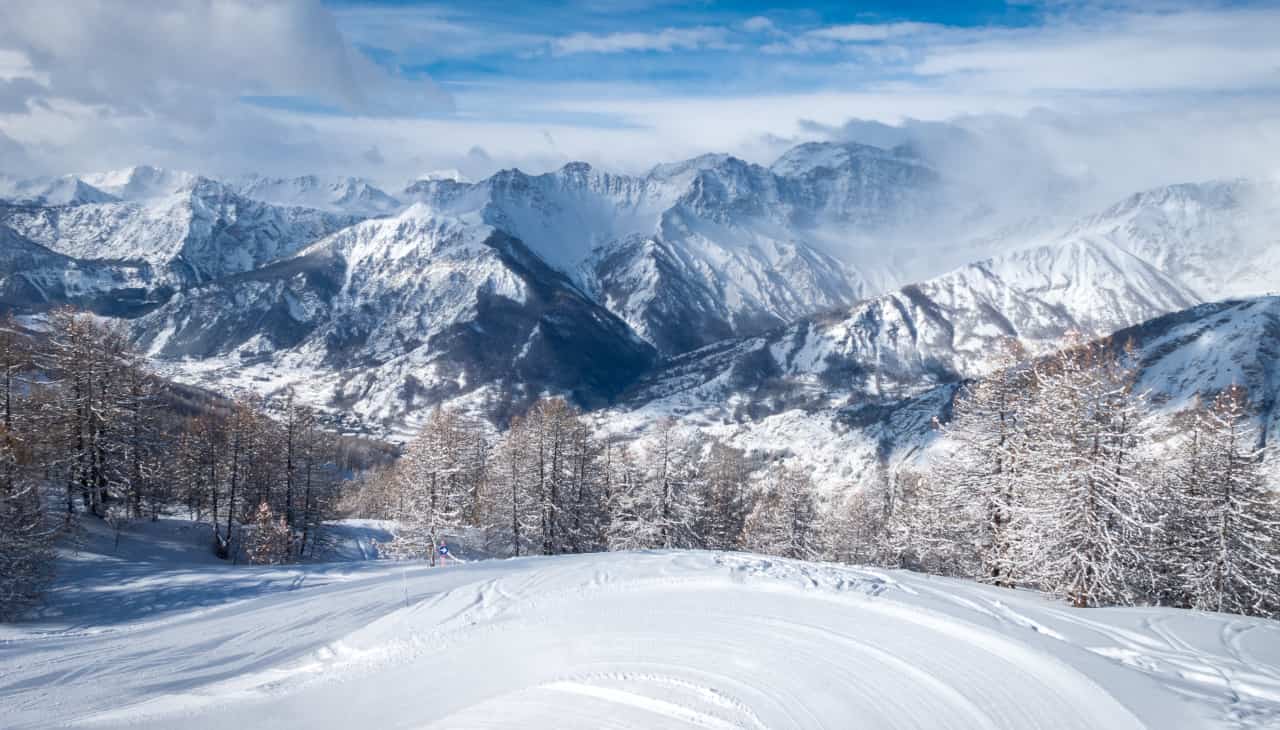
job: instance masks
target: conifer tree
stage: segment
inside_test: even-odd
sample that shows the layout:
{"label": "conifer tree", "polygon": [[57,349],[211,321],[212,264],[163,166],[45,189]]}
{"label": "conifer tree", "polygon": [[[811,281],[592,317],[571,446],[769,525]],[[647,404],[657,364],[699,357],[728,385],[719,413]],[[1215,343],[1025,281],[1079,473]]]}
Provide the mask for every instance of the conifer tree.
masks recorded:
{"label": "conifer tree", "polygon": [[[951,419],[937,427],[944,443],[929,465],[927,484],[921,488],[915,508],[916,534],[931,557],[959,574],[1006,586],[1013,586],[1017,579],[1013,572],[1013,521],[1020,497],[1018,455],[1025,453],[1024,411],[1028,398],[1028,375],[1019,365],[1023,352],[1015,340],[1006,340],[1000,347],[997,365],[991,375],[963,388],[955,397]],[[968,535],[961,540],[956,533]]]}
{"label": "conifer tree", "polygon": [[750,464],[743,451],[726,445],[718,441],[712,441],[701,469],[703,490],[700,500],[700,511],[695,529],[704,547],[717,550],[736,550],[743,548],[743,532],[746,519],[751,507],[749,490],[752,477]]}
{"label": "conifer tree", "polygon": [[246,556],[249,561],[255,564],[277,565],[287,562],[291,559],[293,534],[282,515],[277,517],[266,500],[260,502],[254,516],[252,533],[246,549]]}
{"label": "conifer tree", "polygon": [[779,466],[770,470],[769,479],[764,493],[757,498],[752,510],[745,520],[744,541],[748,550],[796,559],[811,560],[818,556],[821,548],[817,504],[810,478],[800,471]]}
{"label": "conifer tree", "polygon": [[1019,488],[1024,498],[1017,507],[1017,571],[1045,589],[1066,597],[1077,607],[1131,602],[1133,598],[1133,566],[1150,526],[1143,521],[1143,502],[1149,495],[1136,449],[1148,430],[1147,409],[1142,395],[1133,391],[1134,375],[1131,365],[1118,359],[1107,343],[1076,344],[1035,366],[1036,394],[1026,414],[1027,447],[1018,458],[1021,464]]}
{"label": "conifer tree", "polygon": [[403,496],[402,508],[397,513],[398,524],[395,539],[390,548],[394,555],[405,558],[427,558],[435,566],[437,546],[441,545],[447,533],[460,525],[467,505],[468,490],[462,478],[463,471],[458,419],[451,411],[437,406],[432,412],[417,436],[408,446],[392,476]]}
{"label": "conifer tree", "polygon": [[640,446],[634,475],[618,494],[610,543],[616,549],[670,548],[700,547],[695,528],[700,510],[699,500],[701,475],[698,469],[702,445],[695,435],[680,427],[672,419],[664,419],[656,425],[651,438]]}
{"label": "conifer tree", "polygon": [[1183,484],[1195,518],[1193,530],[1183,538],[1187,547],[1182,573],[1193,608],[1268,616],[1280,613],[1280,512],[1276,494],[1266,486],[1258,434],[1249,417],[1247,392],[1235,384],[1220,392],[1204,415],[1202,466],[1187,469],[1190,478]]}

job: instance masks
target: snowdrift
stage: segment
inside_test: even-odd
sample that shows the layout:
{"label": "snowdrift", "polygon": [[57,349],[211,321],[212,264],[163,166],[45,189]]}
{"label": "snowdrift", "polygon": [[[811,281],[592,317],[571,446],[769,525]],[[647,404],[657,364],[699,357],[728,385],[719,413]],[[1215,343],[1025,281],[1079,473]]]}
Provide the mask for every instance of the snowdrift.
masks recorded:
{"label": "snowdrift", "polygon": [[1153,728],[1274,727],[1280,723],[1280,623],[1162,608],[1073,610],[1034,594],[911,574],[711,552],[647,552],[481,561],[432,568],[424,564],[375,561],[264,568],[212,564],[172,535],[163,540],[131,534],[97,554],[70,560],[46,610],[30,622],[0,628],[0,727],[271,728],[926,728]]}

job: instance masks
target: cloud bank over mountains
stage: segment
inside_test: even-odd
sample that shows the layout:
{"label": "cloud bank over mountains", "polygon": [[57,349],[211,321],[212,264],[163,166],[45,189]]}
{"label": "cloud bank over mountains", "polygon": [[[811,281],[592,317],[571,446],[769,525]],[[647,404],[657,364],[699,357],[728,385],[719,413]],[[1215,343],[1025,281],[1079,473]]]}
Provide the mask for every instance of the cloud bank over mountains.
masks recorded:
{"label": "cloud bank over mountains", "polygon": [[125,3],[17,0],[0,6],[0,172],[11,175],[58,174],[147,162],[221,175],[344,171],[397,185],[432,170],[451,169],[476,179],[508,166],[541,173],[575,159],[634,173],[655,161],[719,150],[766,164],[784,148],[806,139],[846,139],[885,146],[912,143],[952,174],[975,176],[1020,198],[1072,189],[1092,202],[1159,183],[1222,177],[1271,177],[1280,172],[1280,50],[1267,30],[1280,25],[1280,8],[1247,5],[1138,7],[1083,4],[997,5],[905,15],[873,11],[854,16],[837,6],[768,10],[721,5],[691,9],[635,0],[620,6],[569,1],[518,12],[491,3],[320,3],[313,0]]}

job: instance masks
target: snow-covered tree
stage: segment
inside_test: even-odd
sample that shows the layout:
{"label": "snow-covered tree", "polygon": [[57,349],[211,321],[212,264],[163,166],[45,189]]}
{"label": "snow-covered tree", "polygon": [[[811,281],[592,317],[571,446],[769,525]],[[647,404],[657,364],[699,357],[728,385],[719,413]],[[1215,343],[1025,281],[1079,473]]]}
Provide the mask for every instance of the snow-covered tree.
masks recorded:
{"label": "snow-covered tree", "polygon": [[770,469],[765,491],[756,498],[752,509],[745,519],[744,542],[748,550],[791,558],[807,560],[815,559],[821,552],[818,509],[812,483],[806,473],[780,466]]}
{"label": "snow-covered tree", "polygon": [[620,491],[616,501],[609,544],[615,549],[676,548],[698,547],[700,542],[694,528],[700,511],[701,476],[698,467],[703,446],[696,434],[679,426],[672,419],[663,419],[655,427],[651,437],[641,444],[637,444],[636,479]]}
{"label": "snow-covered tree", "polygon": [[532,486],[536,484],[533,436],[530,424],[523,418],[517,417],[512,420],[495,448],[481,510],[488,540],[495,550],[509,550],[512,555],[528,554],[539,533],[541,520],[541,503]]}
{"label": "snow-covered tree", "polygon": [[51,573],[53,532],[46,515],[40,498],[38,475],[33,473],[25,462],[28,449],[15,434],[0,426],[0,620],[14,617],[38,598]]}
{"label": "snow-covered tree", "polygon": [[1117,358],[1108,343],[1076,344],[1035,366],[1035,395],[1025,414],[1026,446],[1017,456],[1019,501],[1016,507],[1016,573],[1081,607],[1133,601],[1132,569],[1150,526],[1143,521],[1144,503],[1151,493],[1138,455],[1140,445],[1149,435],[1149,410],[1142,395],[1133,391],[1134,373],[1128,361]]}
{"label": "snow-covered tree", "polygon": [[0,319],[0,425],[10,433],[14,433],[18,426],[16,419],[19,403],[22,399],[25,385],[22,381],[23,373],[29,370],[33,364],[32,345],[11,313]]}
{"label": "snow-covered tree", "polygon": [[579,415],[569,425],[566,455],[568,466],[568,477],[562,499],[562,509],[566,547],[570,552],[588,552],[602,549],[607,543],[609,516],[606,464],[603,460],[604,446],[594,435],[590,424]]}
{"label": "snow-covered tree", "polygon": [[718,441],[712,441],[700,469],[702,476],[702,492],[699,502],[701,508],[695,524],[695,530],[702,545],[708,549],[723,550],[736,550],[743,548],[743,532],[746,519],[751,507],[750,487],[752,479],[752,466],[743,451],[726,445]]}
{"label": "snow-covered tree", "polygon": [[1186,593],[1195,608],[1268,616],[1280,613],[1280,509],[1276,494],[1267,487],[1258,432],[1249,415],[1247,390],[1234,384],[1221,392],[1203,414],[1202,443],[1194,452],[1185,452],[1181,458],[1188,461],[1181,486],[1192,517],[1188,533],[1179,537],[1185,544],[1181,569]]}
{"label": "snow-covered tree", "polygon": [[882,536],[881,511],[871,503],[875,500],[865,490],[847,489],[836,493],[823,517],[824,555],[831,561],[860,565],[871,564],[875,546]]}
{"label": "snow-covered tree", "polygon": [[438,407],[432,412],[417,436],[408,446],[392,476],[402,497],[402,507],[398,511],[395,539],[390,547],[391,553],[404,558],[429,558],[433,566],[436,561],[436,550],[448,532],[460,526],[468,503],[469,489],[464,479],[463,445],[460,436],[459,419],[452,411]]}
{"label": "snow-covered tree", "polygon": [[245,552],[247,559],[254,564],[268,564],[273,565],[285,563],[293,558],[293,533],[283,516],[276,516],[268,503],[264,500],[259,505],[254,515],[253,528]]}
{"label": "snow-covered tree", "polygon": [[987,377],[966,386],[956,395],[950,420],[937,425],[942,443],[928,466],[925,482],[912,506],[916,545],[923,553],[960,574],[1010,587],[1018,581],[1013,569],[1013,519],[1021,494],[1018,456],[1026,452],[1024,414],[1028,401],[1029,376],[1020,363],[1024,354],[1014,339],[1001,344],[996,369]]}

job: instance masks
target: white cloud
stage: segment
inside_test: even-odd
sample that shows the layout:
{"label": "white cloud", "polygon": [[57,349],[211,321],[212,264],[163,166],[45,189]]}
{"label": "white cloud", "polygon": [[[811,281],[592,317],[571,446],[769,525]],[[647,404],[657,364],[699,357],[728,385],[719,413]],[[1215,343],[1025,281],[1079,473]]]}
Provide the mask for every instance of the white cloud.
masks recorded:
{"label": "white cloud", "polygon": [[883,40],[943,29],[944,26],[929,23],[911,22],[898,22],[878,24],[849,24],[824,27],[808,32],[807,37],[842,42],[859,42]]}
{"label": "white cloud", "polygon": [[794,54],[803,55],[833,52],[855,47],[861,52],[872,45],[887,41],[922,42],[921,36],[927,36],[934,41],[939,35],[954,34],[956,30],[939,24],[916,22],[893,22],[889,23],[862,23],[825,26],[790,35],[766,45],[762,50],[771,54]]}
{"label": "white cloud", "polygon": [[653,32],[622,32],[599,35],[587,33],[576,33],[555,39],[552,43],[552,54],[557,55],[567,55],[585,53],[597,53],[606,54],[643,51],[669,52],[682,49],[695,49],[705,47],[722,47],[726,45],[727,33],[724,28],[705,27],[668,28]]}
{"label": "white cloud", "polygon": [[0,46],[7,60],[22,56],[31,70],[25,77],[43,87],[38,98],[73,102],[122,114],[155,114],[181,123],[208,124],[223,106],[247,95],[300,97],[358,112],[381,109],[389,94],[398,97],[395,104],[438,108],[448,100],[428,81],[410,88],[353,49],[340,34],[332,16],[315,0],[291,0],[263,3],[241,0],[198,0],[110,2],[103,0],[12,0],[0,4]]}
{"label": "white cloud", "polygon": [[762,16],[754,16],[742,22],[740,26],[743,31],[750,33],[756,33],[773,32],[777,31],[777,26],[769,18]]}
{"label": "white cloud", "polygon": [[1040,89],[1097,92],[1164,90],[1225,90],[1280,86],[1280,43],[1275,42],[1280,24],[1280,9],[1229,9],[1210,12],[1195,11],[1155,14],[1104,14],[1079,22],[1066,22],[1046,28],[978,33],[960,42],[932,44],[922,49],[923,59],[912,68],[915,73],[972,89],[1023,91]]}
{"label": "white cloud", "polygon": [[552,36],[516,31],[491,22],[487,23],[438,7],[390,7],[377,5],[358,5],[336,8],[333,13],[343,33],[358,45],[387,50],[413,58],[418,61],[446,58],[470,58],[489,54],[524,53],[534,50],[544,51]]}
{"label": "white cloud", "polygon": [[[510,165],[541,172],[573,159],[629,171],[710,151],[726,151],[767,163],[781,146],[840,129],[851,117],[897,125],[907,119],[954,122],[990,140],[1002,140],[1031,166],[1105,182],[1108,189],[1218,176],[1272,174],[1280,169],[1280,57],[1268,31],[1280,25],[1280,9],[1056,15],[1040,27],[959,29],[917,24],[860,24],[796,30],[767,18],[645,32],[579,33],[556,37],[486,32],[467,18],[423,8],[345,7],[339,23],[316,2],[246,3],[142,0],[133,3],[9,0],[0,9],[0,172],[38,167],[41,172],[71,172],[146,162],[227,175],[252,170],[280,174],[311,171],[365,174],[396,184],[425,170],[456,168],[473,178]],[[678,85],[611,79],[585,84],[531,74],[520,79],[485,77],[452,84],[459,112],[422,118],[417,112],[443,103],[433,84],[407,80],[369,61],[339,29],[361,47],[369,44],[393,51],[438,45],[434,58],[536,49],[540,56],[664,51],[663,68],[680,63],[679,51],[751,43],[745,55],[723,54],[707,72],[735,79],[735,58],[752,71],[750,83],[690,91]],[[240,101],[245,94],[305,96],[349,111],[322,114],[261,108]],[[792,55],[761,59],[754,49],[767,42]],[[801,51],[835,52],[816,61]]]}

